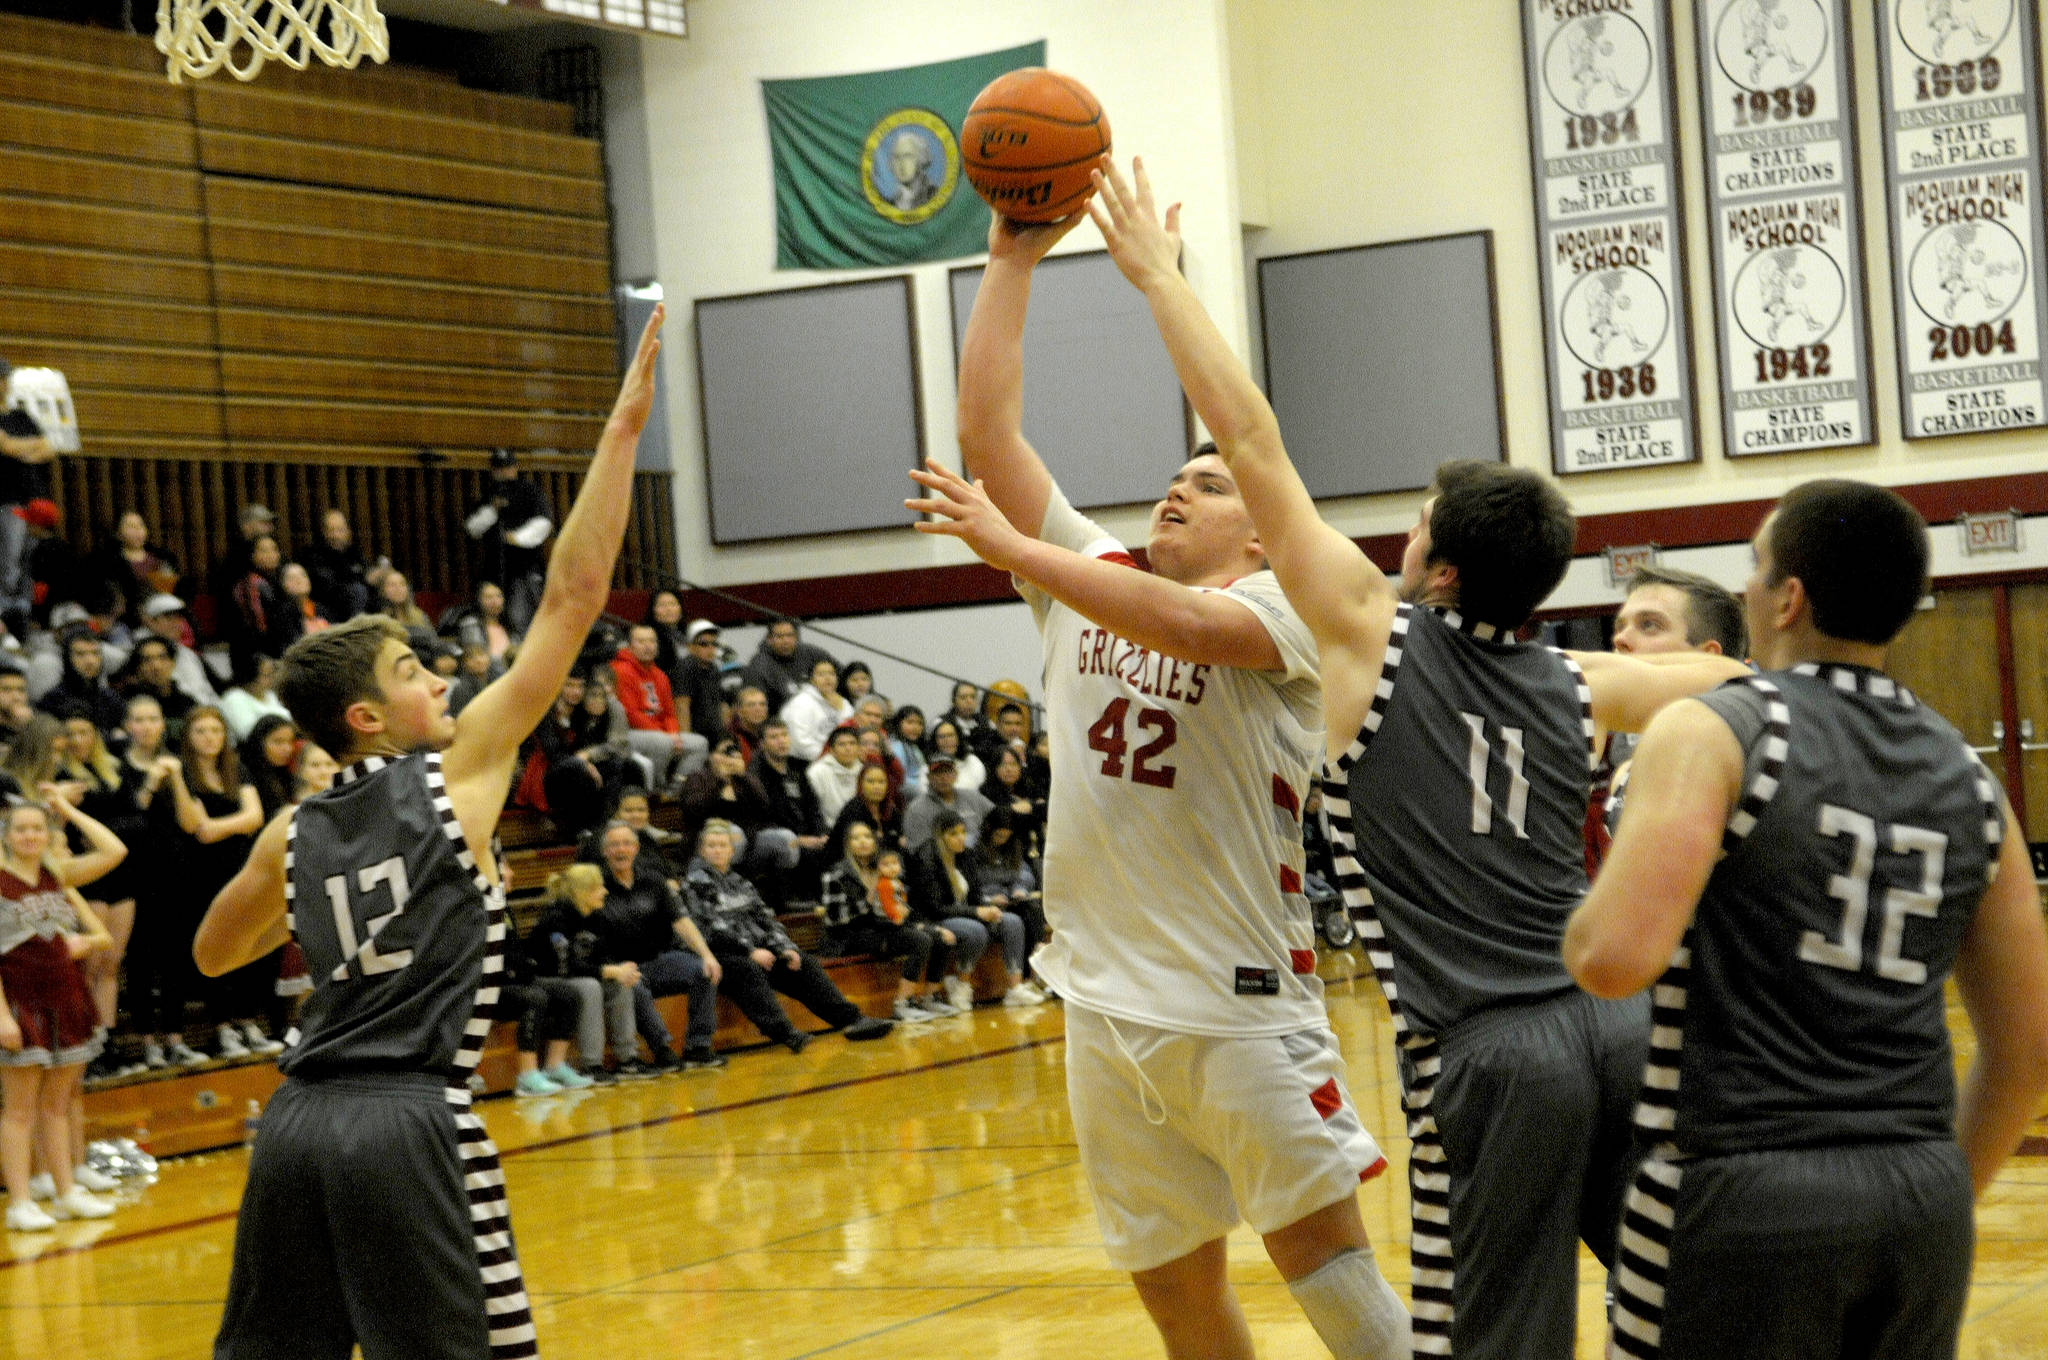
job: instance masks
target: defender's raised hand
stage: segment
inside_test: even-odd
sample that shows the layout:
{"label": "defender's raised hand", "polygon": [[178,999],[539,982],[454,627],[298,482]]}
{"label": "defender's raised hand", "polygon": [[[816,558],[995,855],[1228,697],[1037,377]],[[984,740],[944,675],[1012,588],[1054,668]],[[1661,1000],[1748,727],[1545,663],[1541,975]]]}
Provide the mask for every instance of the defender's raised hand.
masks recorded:
{"label": "defender's raised hand", "polygon": [[928,459],[925,468],[912,470],[908,476],[934,493],[931,497],[906,499],[906,507],[923,515],[938,515],[939,520],[921,520],[914,526],[919,532],[959,538],[990,566],[1014,571],[1023,551],[1033,541],[1016,529],[989,497],[980,479],[972,483],[935,461]]}
{"label": "defender's raised hand", "polygon": [[665,305],[658,304],[647,321],[634,356],[624,375],[614,407],[608,420],[608,427],[629,438],[636,439],[649,418],[655,388],[654,364],[660,348],[659,334],[665,318]]}
{"label": "defender's raised hand", "polygon": [[1129,282],[1142,290],[1160,279],[1178,275],[1180,254],[1179,203],[1172,205],[1160,220],[1142,158],[1132,158],[1132,184],[1112,163],[1092,175],[1098,192],[1086,207],[1102,234],[1112,258]]}

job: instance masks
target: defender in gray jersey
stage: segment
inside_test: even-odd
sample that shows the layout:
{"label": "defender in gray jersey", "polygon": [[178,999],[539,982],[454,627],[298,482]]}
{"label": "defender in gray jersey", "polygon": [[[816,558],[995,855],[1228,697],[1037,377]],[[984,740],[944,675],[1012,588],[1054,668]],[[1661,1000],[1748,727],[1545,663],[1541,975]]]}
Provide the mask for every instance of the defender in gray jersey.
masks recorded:
{"label": "defender in gray jersey", "polygon": [[[1580,983],[1600,996],[1627,996],[1655,983],[1656,1026],[1635,1121],[1648,1152],[1627,1194],[1614,1316],[1615,1350],[1636,1357],[1817,1356],[1919,1360],[1953,1356],[1971,1270],[1972,1202],[2015,1146],[2048,1085],[2048,947],[2022,833],[1992,779],[1954,728],[1882,672],[1886,649],[1922,596],[1928,557],[1925,523],[1895,493],[1853,482],[1822,480],[1790,492],[1758,531],[1745,611],[1761,673],[1671,709],[1646,732],[1633,763],[1630,796],[1604,871],[1567,930],[1565,960]],[[1955,972],[1978,1048],[1959,1110],[1942,988]]]}
{"label": "defender in gray jersey", "polygon": [[244,868],[217,896],[192,946],[200,969],[218,976],[297,937],[315,985],[279,1065],[287,1077],[271,1103],[251,1157],[216,1360],[343,1360],[359,1345],[365,1360],[504,1360],[536,1354],[536,1339],[510,1228],[498,1155],[470,1107],[468,1083],[495,1014],[507,926],[493,839],[521,740],[549,710],[607,593],[630,502],[635,446],[650,409],[662,308],[649,321],[554,554],[544,597],[513,666],[454,718],[447,713],[447,685],[413,653],[402,627],[373,615],[303,639],[286,653],[279,694],[300,726],[347,765],[333,789],[279,814],[261,834]]}
{"label": "defender in gray jersey", "polygon": [[[1288,459],[1271,407],[1206,319],[1177,269],[1178,242],[1141,185],[1135,196],[1111,176],[1096,215],[1118,266],[1145,291],[1185,387],[1230,469],[1281,587],[1317,640],[1330,746],[1344,756],[1362,731],[1388,743],[1356,800],[1341,777],[1326,786],[1326,808],[1345,833],[1356,811],[1361,844],[1389,855],[1376,888],[1396,903],[1382,934],[1355,854],[1339,861],[1403,1038],[1403,1072],[1414,1143],[1410,1180],[1415,1211],[1413,1348],[1419,1354],[1570,1356],[1577,1297],[1575,1242],[1582,1218],[1601,1219],[1619,1188],[1632,1072],[1639,1066],[1646,1016],[1578,997],[1557,956],[1565,918],[1585,888],[1581,834],[1593,751],[1591,718],[1633,731],[1666,699],[1700,691],[1741,667],[1708,657],[1668,667],[1616,656],[1578,658],[1513,643],[1512,633],[1561,576],[1574,540],[1570,511],[1535,475],[1473,464],[1452,470],[1411,537],[1399,591],[1346,536],[1323,523]],[[1441,540],[1431,540],[1432,506],[1445,512]],[[1598,1142],[1601,1164],[1589,1171],[1588,1144]]]}

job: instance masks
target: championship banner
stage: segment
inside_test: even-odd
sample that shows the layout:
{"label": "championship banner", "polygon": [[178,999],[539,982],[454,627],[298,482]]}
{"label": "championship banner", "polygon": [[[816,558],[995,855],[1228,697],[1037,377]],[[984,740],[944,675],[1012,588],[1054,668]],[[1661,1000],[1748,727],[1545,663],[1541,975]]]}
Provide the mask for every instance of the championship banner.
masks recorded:
{"label": "championship banner", "polygon": [[974,97],[995,77],[1018,68],[1043,65],[1047,46],[1041,41],[1016,48],[937,64],[855,75],[761,82],[771,141],[776,197],[778,268],[857,268],[908,264],[973,255],[984,251],[991,214],[962,176],[958,130]]}
{"label": "championship banner", "polygon": [[2048,301],[2036,278],[2044,259],[2040,116],[2035,5],[2014,0],[1881,0],[1881,78],[1903,428],[1909,440],[2048,424],[2041,365]]}
{"label": "championship banner", "polygon": [[1559,474],[1693,461],[1697,456],[1678,168],[1668,0],[1522,0],[1525,53],[1555,471]]}
{"label": "championship banner", "polygon": [[1706,145],[1725,451],[1729,457],[1867,444],[1874,439],[1852,76],[1845,0],[1697,0],[1694,11]]}

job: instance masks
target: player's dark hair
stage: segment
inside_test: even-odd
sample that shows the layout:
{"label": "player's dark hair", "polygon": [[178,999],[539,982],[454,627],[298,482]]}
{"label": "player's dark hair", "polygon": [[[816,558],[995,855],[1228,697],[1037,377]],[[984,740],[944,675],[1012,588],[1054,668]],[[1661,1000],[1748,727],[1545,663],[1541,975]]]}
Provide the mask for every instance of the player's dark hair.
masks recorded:
{"label": "player's dark hair", "polygon": [[1506,629],[1519,628],[1561,580],[1570,561],[1576,537],[1575,517],[1559,491],[1540,474],[1501,464],[1462,460],[1441,464],[1434,479],[1428,564],[1448,563],[1458,570],[1458,609],[1465,617]]}
{"label": "player's dark hair", "polygon": [[1746,627],[1741,602],[1734,594],[1710,579],[1699,574],[1648,563],[1637,569],[1629,581],[1629,592],[1648,586],[1665,586],[1679,591],[1686,600],[1685,634],[1687,642],[1696,646],[1708,640],[1718,641],[1724,656],[1741,659],[1746,655]]}
{"label": "player's dark hair", "polygon": [[1890,489],[1845,479],[1820,479],[1796,487],[1777,503],[1768,542],[1773,568],[1772,587],[1798,576],[1810,601],[1815,629],[1830,638],[1882,646],[1890,642],[1914,614],[1928,581],[1929,545],[1926,522],[1910,504]]}
{"label": "player's dark hair", "polygon": [[375,674],[376,661],[389,641],[411,644],[406,628],[388,615],[366,614],[319,632],[305,635],[289,647],[283,657],[275,692],[298,726],[318,744],[343,761],[352,753],[356,737],[345,716],[348,707],[362,699],[383,700],[384,694]]}

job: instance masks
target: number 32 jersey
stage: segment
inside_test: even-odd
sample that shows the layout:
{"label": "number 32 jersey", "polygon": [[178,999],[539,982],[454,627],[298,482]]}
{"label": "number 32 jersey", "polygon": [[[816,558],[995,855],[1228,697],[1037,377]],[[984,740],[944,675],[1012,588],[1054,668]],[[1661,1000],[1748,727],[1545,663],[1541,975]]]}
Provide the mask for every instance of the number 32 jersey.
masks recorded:
{"label": "number 32 jersey", "polygon": [[442,1072],[458,1083],[474,1065],[496,1007],[506,925],[501,891],[480,874],[449,801],[438,752],[393,759],[372,758],[346,768],[331,789],[308,800],[295,811],[287,851],[287,901],[291,930],[303,949],[314,986],[278,1066],[288,1075],[314,1078],[364,1072]]}
{"label": "number 32 jersey", "polygon": [[[1248,609],[1272,636],[1282,668],[1268,672],[1182,662],[1130,643],[1020,581],[1041,631],[1052,768],[1044,867],[1045,908],[1054,933],[1033,964],[1062,996],[1091,1010],[1173,1031],[1220,1037],[1282,1035],[1327,1024],[1315,962],[1311,912],[1302,891],[1301,807],[1324,736],[1316,644],[1269,571],[1260,571],[1218,591]],[[1043,540],[1093,557],[1130,563],[1123,547],[1072,508],[1055,488],[1040,531]]]}

